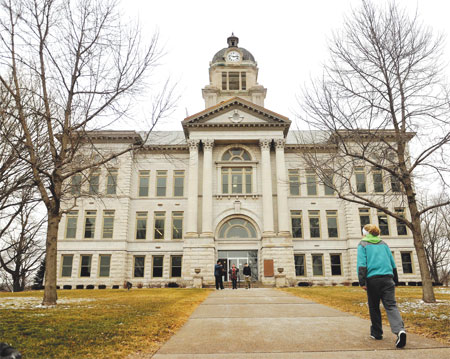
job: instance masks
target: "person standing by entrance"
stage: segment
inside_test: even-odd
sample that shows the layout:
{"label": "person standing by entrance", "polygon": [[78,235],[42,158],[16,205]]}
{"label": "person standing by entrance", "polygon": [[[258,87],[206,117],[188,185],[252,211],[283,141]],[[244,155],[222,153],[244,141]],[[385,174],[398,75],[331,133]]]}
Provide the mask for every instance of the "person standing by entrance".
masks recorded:
{"label": "person standing by entrance", "polygon": [[251,285],[251,269],[247,262],[245,264],[243,270],[243,272],[245,280],[246,289],[250,289]]}
{"label": "person standing by entrance", "polygon": [[403,321],[397,306],[395,296],[395,285],[398,284],[398,278],[396,265],[388,245],[379,238],[380,232],[379,228],[375,225],[368,224],[363,227],[363,233],[364,237],[359,244],[357,250],[357,266],[359,283],[362,288],[367,291],[369,310],[371,321],[370,335],[372,339],[379,340],[383,339],[382,322],[380,307],[380,298],[384,307],[393,333],[398,336],[395,344],[397,348],[403,348],[406,344],[406,334]]}
{"label": "person standing by entrance", "polygon": [[235,264],[232,264],[232,268],[229,271],[230,278],[232,282],[232,289],[237,289],[237,281],[239,274],[239,270],[240,269],[236,268]]}
{"label": "person standing by entrance", "polygon": [[219,290],[219,287],[222,291],[224,289],[223,280],[222,275],[223,277],[223,266],[219,259],[216,264],[215,267],[214,272],[215,280],[216,290]]}

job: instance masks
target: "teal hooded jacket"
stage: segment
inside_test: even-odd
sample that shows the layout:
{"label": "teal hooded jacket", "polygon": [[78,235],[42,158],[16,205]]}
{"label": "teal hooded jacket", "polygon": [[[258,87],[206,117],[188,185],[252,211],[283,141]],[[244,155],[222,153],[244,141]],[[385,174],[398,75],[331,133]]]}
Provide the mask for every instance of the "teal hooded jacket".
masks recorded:
{"label": "teal hooded jacket", "polygon": [[396,284],[398,283],[398,278],[396,265],[389,246],[378,237],[368,234],[360,242],[357,249],[357,267],[359,283],[362,286],[366,286],[367,279],[374,276],[391,276]]}

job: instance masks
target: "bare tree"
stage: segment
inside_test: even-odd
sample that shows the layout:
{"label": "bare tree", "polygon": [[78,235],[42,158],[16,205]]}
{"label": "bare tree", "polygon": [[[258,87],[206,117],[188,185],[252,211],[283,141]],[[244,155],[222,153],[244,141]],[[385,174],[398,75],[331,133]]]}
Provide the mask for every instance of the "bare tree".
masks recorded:
{"label": "bare tree", "polygon": [[[141,140],[93,158],[92,153],[97,151],[94,142],[90,140],[93,134],[120,119],[132,121],[131,112],[138,96],[145,93],[147,76],[156,65],[161,56],[155,34],[148,45],[143,44],[138,26],[123,25],[115,0],[1,0],[0,27],[0,82],[12,98],[13,106],[16,110],[16,120],[23,134],[26,153],[24,157],[41,200],[46,207],[47,218],[45,290],[43,305],[55,305],[57,299],[56,284],[57,234],[63,210],[61,206],[65,193],[65,184],[71,176],[101,165],[141,145]],[[155,97],[149,130],[172,107],[171,92],[165,87]]]}
{"label": "bare tree", "polygon": [[[426,303],[435,301],[421,227],[421,217],[429,211],[448,204],[448,199],[420,209],[417,199],[417,184],[423,182],[426,187],[441,185],[448,191],[450,125],[448,92],[443,81],[441,58],[443,40],[442,36],[434,37],[430,29],[421,24],[417,16],[410,17],[393,2],[383,8],[365,0],[345,21],[343,29],[334,35],[330,42],[331,61],[325,68],[323,77],[304,91],[304,104],[305,113],[303,119],[321,134],[327,134],[320,145],[329,148],[323,153],[313,150],[303,156],[310,167],[318,169],[318,174],[325,183],[330,183],[330,172],[334,178],[334,188],[341,199],[377,209],[396,219],[411,230],[420,268],[423,285],[423,299]],[[367,176],[367,169],[374,180],[384,185],[383,194],[364,190],[358,180],[358,172],[361,168]],[[409,210],[409,216],[394,209],[403,206]]]}

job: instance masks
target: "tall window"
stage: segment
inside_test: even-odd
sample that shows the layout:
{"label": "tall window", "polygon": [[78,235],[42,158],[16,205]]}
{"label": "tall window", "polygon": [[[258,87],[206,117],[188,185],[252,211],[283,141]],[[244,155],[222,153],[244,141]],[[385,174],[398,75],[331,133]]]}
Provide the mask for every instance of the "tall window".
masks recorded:
{"label": "tall window", "polygon": [[339,254],[331,254],[330,256],[331,270],[331,274],[339,276],[342,275],[341,260],[341,255]]}
{"label": "tall window", "polygon": [[[402,221],[398,219],[396,219],[397,227],[397,231],[398,235],[407,235],[407,229],[406,224]],[[395,213],[399,216],[403,218],[405,218],[405,209],[403,208],[395,208]]]}
{"label": "tall window", "polygon": [[325,175],[324,180],[324,191],[325,195],[333,195],[335,194],[334,185],[333,172],[329,171],[327,171],[323,174]]}
{"label": "tall window", "polygon": [[96,210],[92,211],[86,211],[85,214],[85,221],[84,234],[84,238],[94,238],[95,232]]}
{"label": "tall window", "polygon": [[73,259],[73,255],[62,255],[62,263],[61,276],[64,277],[71,277],[72,271]]}
{"label": "tall window", "polygon": [[333,210],[334,211],[329,210],[331,211],[326,211],[327,218],[328,236],[330,238],[337,238],[338,236],[338,230],[337,211]]}
{"label": "tall window", "polygon": [[116,194],[117,180],[118,170],[116,169],[109,169],[108,171],[106,189],[106,194],[110,195],[114,195]]}
{"label": "tall window", "polygon": [[298,254],[294,256],[295,268],[296,276],[305,276],[305,255],[303,254]]}
{"label": "tall window", "polygon": [[401,192],[401,184],[398,178],[394,176],[391,175],[390,179],[391,181],[391,188],[392,192]]}
{"label": "tall window", "polygon": [[291,212],[292,234],[293,238],[302,238],[302,212],[300,211],[291,211]]}
{"label": "tall window", "polygon": [[164,257],[162,256],[153,256],[152,277],[154,278],[158,278],[163,277],[163,267]]}
{"label": "tall window", "polygon": [[255,227],[248,221],[244,219],[240,218],[233,218],[223,224],[219,232],[219,238],[257,238]]}
{"label": "tall window", "polygon": [[67,214],[66,221],[66,237],[67,239],[71,239],[76,238],[77,223],[78,217],[78,211],[71,211]]}
{"label": "tall window", "polygon": [[91,262],[92,256],[90,255],[81,255],[80,278],[81,277],[90,277],[91,271]]}
{"label": "tall window", "polygon": [[91,172],[89,179],[89,194],[98,194],[99,192],[99,185],[100,171],[98,170],[93,170],[95,171]]}
{"label": "tall window", "polygon": [[182,256],[171,256],[171,277],[181,277],[182,269]]}
{"label": "tall window", "polygon": [[184,185],[185,171],[181,170],[177,170],[175,171],[174,172],[174,178],[173,183],[174,181],[174,197],[182,197],[184,194]]}
{"label": "tall window", "polygon": [[306,170],[306,177],[307,191],[307,195],[311,196],[316,195],[317,195],[317,186],[316,175],[314,170]]}
{"label": "tall window", "polygon": [[235,71],[225,72],[226,71],[222,72],[222,90],[246,90],[246,72],[241,72]]}
{"label": "tall window", "polygon": [[361,193],[367,192],[366,180],[366,176],[365,172],[364,167],[355,167],[356,188],[357,193],[358,192],[363,192]]}
{"label": "tall window", "polygon": [[228,72],[228,89],[231,90],[239,90],[239,72]]}
{"label": "tall window", "polygon": [[148,216],[147,212],[137,212],[136,215],[136,239],[146,239],[147,227],[147,216]]}
{"label": "tall window", "polygon": [[405,274],[412,274],[413,272],[412,256],[411,252],[401,252],[401,256],[403,272]]}
{"label": "tall window", "polygon": [[183,232],[183,212],[172,212],[172,239],[182,239],[183,235],[182,230]]}
{"label": "tall window", "polygon": [[310,234],[311,239],[312,238],[319,238],[321,237],[320,232],[320,212],[318,211],[310,211],[308,212],[309,216]]}
{"label": "tall window", "polygon": [[312,255],[313,275],[316,276],[322,276],[324,275],[323,266],[323,255],[321,254],[314,254]]}
{"label": "tall window", "polygon": [[222,189],[224,194],[252,194],[252,168],[244,168],[232,167],[230,168],[222,168]]}
{"label": "tall window", "polygon": [[113,210],[107,210],[103,211],[103,225],[102,238],[113,238],[114,219],[115,211]]}
{"label": "tall window", "polygon": [[99,277],[109,277],[110,275],[110,271],[111,255],[99,255]]}
{"label": "tall window", "polygon": [[165,212],[155,212],[154,225],[154,239],[164,239],[165,216]]}
{"label": "tall window", "polygon": [[163,170],[159,171],[157,171],[156,182],[157,180],[156,187],[156,196],[160,197],[164,197],[166,196],[167,176],[167,171]]}
{"label": "tall window", "polygon": [[81,174],[76,174],[71,177],[71,194],[74,195],[80,195],[81,193],[81,184],[82,178]]}
{"label": "tall window", "polygon": [[139,197],[147,197],[149,193],[150,172],[150,171],[145,170],[147,171],[139,171]]}
{"label": "tall window", "polygon": [[384,191],[383,178],[381,169],[374,167],[372,170],[372,175],[374,187],[374,192],[377,193],[383,193]]}
{"label": "tall window", "polygon": [[295,196],[299,196],[300,194],[300,179],[299,170],[295,169],[291,169],[288,171],[289,181],[289,185],[290,195]]}
{"label": "tall window", "polygon": [[378,211],[377,213],[378,217],[378,221],[380,230],[380,234],[383,236],[389,236],[389,226],[388,219],[387,215],[383,212],[382,211]]}
{"label": "tall window", "polygon": [[367,224],[370,224],[370,214],[369,209],[365,208],[361,208],[359,209],[359,213],[361,229]]}
{"label": "tall window", "polygon": [[140,278],[144,277],[145,261],[145,256],[134,256],[134,277],[136,278]]}

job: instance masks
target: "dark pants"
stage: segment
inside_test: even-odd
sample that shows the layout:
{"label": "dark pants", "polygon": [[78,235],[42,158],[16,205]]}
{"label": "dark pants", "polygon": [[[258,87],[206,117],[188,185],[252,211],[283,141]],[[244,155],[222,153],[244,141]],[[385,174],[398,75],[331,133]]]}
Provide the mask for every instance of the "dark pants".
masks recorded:
{"label": "dark pants", "polygon": [[400,330],[404,330],[404,325],[395,300],[395,285],[392,277],[388,276],[381,276],[383,277],[367,278],[367,292],[371,323],[371,335],[378,337],[383,334],[382,325],[382,321],[380,309],[380,299],[382,302],[384,307],[393,333],[397,335]]}
{"label": "dark pants", "polygon": [[231,279],[232,283],[232,289],[237,289],[237,279]]}
{"label": "dark pants", "polygon": [[215,279],[216,289],[219,289],[220,286],[220,289],[224,289],[223,281],[222,276],[219,276],[215,275]]}

